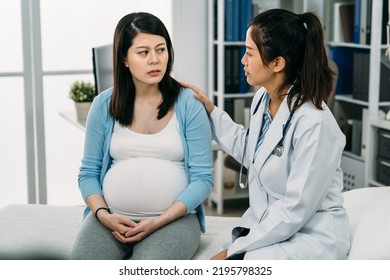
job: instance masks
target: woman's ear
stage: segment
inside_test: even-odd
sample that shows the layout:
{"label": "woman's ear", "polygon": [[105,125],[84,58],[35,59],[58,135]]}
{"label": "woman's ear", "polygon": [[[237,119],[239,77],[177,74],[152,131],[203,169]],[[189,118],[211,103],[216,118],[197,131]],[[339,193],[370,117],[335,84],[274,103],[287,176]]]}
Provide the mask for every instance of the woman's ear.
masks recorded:
{"label": "woman's ear", "polygon": [[286,61],[283,57],[279,56],[274,59],[271,64],[274,72],[277,73],[283,71],[286,65]]}
{"label": "woman's ear", "polygon": [[129,68],[129,66],[127,62],[127,61],[126,57],[123,62],[124,66],[127,68]]}

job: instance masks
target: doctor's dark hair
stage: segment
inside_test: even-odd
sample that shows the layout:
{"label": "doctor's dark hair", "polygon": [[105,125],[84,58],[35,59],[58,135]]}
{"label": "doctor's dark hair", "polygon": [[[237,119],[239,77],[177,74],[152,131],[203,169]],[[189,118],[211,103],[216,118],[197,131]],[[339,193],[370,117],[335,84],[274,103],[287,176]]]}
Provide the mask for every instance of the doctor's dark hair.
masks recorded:
{"label": "doctor's dark hair", "polygon": [[174,79],[170,75],[173,67],[174,57],[172,42],[165,26],[161,20],[152,14],[143,12],[129,14],[123,17],[118,23],[115,30],[113,42],[113,91],[110,106],[110,114],[123,125],[127,125],[131,124],[133,120],[135,96],[135,86],[133,82],[132,75],[129,68],[125,67],[125,60],[127,56],[128,50],[132,45],[134,39],[138,34],[143,33],[157,35],[163,37],[166,42],[168,54],[168,59],[167,68],[164,76],[158,85],[162,95],[162,102],[160,106],[157,118],[160,119],[165,116],[174,103],[181,89],[181,85]]}
{"label": "doctor's dark hair", "polygon": [[327,99],[333,87],[333,79],[335,74],[328,65],[328,60],[324,44],[324,38],[322,26],[318,18],[314,13],[308,12],[299,15],[287,10],[281,9],[272,9],[259,14],[251,21],[250,26],[252,27],[251,36],[257,47],[264,64],[269,65],[276,57],[283,57],[286,62],[285,70],[286,78],[279,88],[279,92],[284,88],[293,83],[294,86],[287,97],[290,105],[293,96],[300,96],[299,106],[307,101],[311,101],[318,109],[322,109],[322,101]]}

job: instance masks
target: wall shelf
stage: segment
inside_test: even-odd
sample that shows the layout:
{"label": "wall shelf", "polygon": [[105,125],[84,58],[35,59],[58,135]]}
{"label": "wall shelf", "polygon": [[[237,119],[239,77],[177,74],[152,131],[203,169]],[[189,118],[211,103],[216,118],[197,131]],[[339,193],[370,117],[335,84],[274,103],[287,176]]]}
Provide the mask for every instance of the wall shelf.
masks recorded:
{"label": "wall shelf", "polygon": [[[369,106],[369,102],[367,101],[366,101],[355,99],[349,94],[345,94],[347,95],[336,95],[335,98],[336,101],[341,101],[359,105],[367,107]],[[383,107],[390,106],[390,101],[384,101],[378,103],[378,106]]]}

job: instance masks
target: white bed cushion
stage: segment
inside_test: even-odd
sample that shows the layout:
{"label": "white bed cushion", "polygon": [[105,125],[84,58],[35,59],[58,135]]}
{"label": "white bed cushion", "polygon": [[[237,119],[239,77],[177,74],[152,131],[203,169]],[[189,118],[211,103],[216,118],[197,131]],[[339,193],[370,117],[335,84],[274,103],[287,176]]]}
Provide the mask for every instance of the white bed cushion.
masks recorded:
{"label": "white bed cushion", "polygon": [[[31,204],[19,204],[5,207],[0,210],[0,259],[69,259],[74,241],[82,222],[82,215],[84,207],[37,205]],[[229,241],[231,228],[233,224],[238,218],[206,216],[206,233],[201,236],[201,245],[193,259],[208,259],[217,252]]]}
{"label": "white bed cushion", "polygon": [[[22,204],[24,205],[11,205],[0,209],[0,259],[69,259],[74,240],[82,221],[83,207],[35,205]],[[365,188],[352,190],[344,193],[346,208],[350,218],[351,248],[348,259],[390,259],[390,187],[381,187],[379,188]],[[194,258],[206,260],[222,249],[225,244],[229,242],[231,229],[239,218],[206,216],[206,233],[202,235],[200,247]]]}
{"label": "white bed cushion", "polygon": [[344,193],[345,201],[345,205],[350,219],[351,241],[351,247],[348,259],[369,259],[373,260],[390,259],[390,187],[371,187],[369,188],[355,189]]}
{"label": "white bed cushion", "polygon": [[70,255],[75,237],[81,224],[82,220],[83,207],[54,206],[27,204],[22,204],[18,205],[10,205],[0,209],[0,259],[68,259]]}

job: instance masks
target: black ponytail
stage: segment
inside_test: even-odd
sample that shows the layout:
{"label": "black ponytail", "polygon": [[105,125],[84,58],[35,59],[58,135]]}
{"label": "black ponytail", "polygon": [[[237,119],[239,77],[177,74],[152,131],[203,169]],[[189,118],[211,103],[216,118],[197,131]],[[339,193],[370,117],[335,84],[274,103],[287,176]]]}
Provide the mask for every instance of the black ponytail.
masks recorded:
{"label": "black ponytail", "polygon": [[328,61],[325,49],[323,32],[321,24],[317,16],[313,13],[309,12],[301,14],[297,14],[283,9],[273,9],[264,12],[256,16],[251,23],[252,29],[251,36],[257,47],[264,63],[269,64],[276,58],[280,56],[284,58],[286,62],[285,72],[286,78],[278,89],[280,94],[285,94],[280,91],[290,85],[294,85],[288,96],[288,100],[290,104],[293,97],[300,97],[299,106],[308,101],[312,102],[318,109],[322,109],[322,101],[326,100],[332,90],[333,84],[333,72],[328,65]]}

